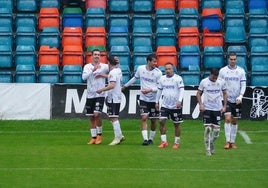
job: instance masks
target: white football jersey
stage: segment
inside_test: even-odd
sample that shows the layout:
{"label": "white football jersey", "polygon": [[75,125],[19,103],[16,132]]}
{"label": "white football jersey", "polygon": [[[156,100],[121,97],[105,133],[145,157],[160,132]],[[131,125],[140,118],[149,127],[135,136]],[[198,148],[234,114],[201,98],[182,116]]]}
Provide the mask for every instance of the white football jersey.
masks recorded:
{"label": "white football jersey", "polygon": [[220,70],[219,74],[219,78],[225,81],[226,86],[227,90],[227,100],[232,103],[235,103],[237,98],[241,93],[244,94],[242,90],[241,92],[242,86],[242,85],[246,86],[246,77],[244,69],[238,66],[232,69],[230,66],[226,66],[221,69]]}
{"label": "white football jersey", "polygon": [[142,65],[138,67],[136,73],[135,72],[135,77],[136,79],[140,79],[140,84],[141,90],[150,88],[154,91],[147,94],[144,94],[140,93],[140,99],[147,102],[155,102],[157,89],[157,85],[159,80],[162,75],[162,72],[157,68],[155,68],[152,70],[147,69],[147,65]]}
{"label": "white football jersey", "polygon": [[226,88],[223,80],[217,79],[217,81],[216,82],[212,82],[208,77],[200,81],[200,83],[198,89],[199,90],[203,92],[203,100],[202,100],[205,110],[220,111],[222,108],[223,107],[222,102],[222,91],[226,90]]}
{"label": "white football jersey", "polygon": [[91,64],[86,64],[84,67],[82,77],[83,80],[87,80],[87,98],[93,98],[100,97],[104,97],[105,93],[103,92],[100,94],[96,93],[97,90],[101,88],[105,87],[106,82],[106,78],[102,77],[100,78],[96,78],[96,75],[103,74],[108,74],[109,70],[109,68],[107,64],[102,63],[98,64],[101,66],[97,70],[93,72],[92,69],[94,68],[94,64],[90,63]]}
{"label": "white football jersey", "polygon": [[122,72],[120,68],[116,67],[115,67],[109,72],[108,79],[108,83],[113,82],[117,83],[116,84],[115,87],[107,92],[107,102],[112,103],[121,103],[121,86],[122,76]]}
{"label": "white football jersey", "polygon": [[[158,86],[158,92],[160,92],[161,92],[162,96],[162,98],[161,107],[164,107],[170,109],[177,109],[177,107],[176,105],[179,100],[182,100],[183,96],[184,88],[184,84],[181,76],[175,74],[171,77],[169,77],[165,75],[163,75],[160,79]],[[158,94],[159,97],[159,93]]]}

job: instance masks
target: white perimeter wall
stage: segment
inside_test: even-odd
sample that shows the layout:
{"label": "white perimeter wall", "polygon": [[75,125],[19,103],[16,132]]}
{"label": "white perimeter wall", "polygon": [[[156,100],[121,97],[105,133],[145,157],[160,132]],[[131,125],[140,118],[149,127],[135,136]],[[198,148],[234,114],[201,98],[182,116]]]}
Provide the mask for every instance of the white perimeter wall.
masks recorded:
{"label": "white perimeter wall", "polygon": [[26,83],[28,84],[20,83],[0,83],[0,119],[11,120],[22,120],[45,119],[51,119],[51,89],[50,84],[34,84]]}

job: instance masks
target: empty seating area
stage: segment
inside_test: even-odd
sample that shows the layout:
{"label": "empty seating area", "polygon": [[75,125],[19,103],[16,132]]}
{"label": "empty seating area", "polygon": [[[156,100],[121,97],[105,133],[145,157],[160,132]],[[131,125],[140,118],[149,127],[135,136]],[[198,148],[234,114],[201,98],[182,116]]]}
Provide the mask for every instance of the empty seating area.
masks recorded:
{"label": "empty seating area", "polygon": [[243,67],[247,74],[248,80],[248,85],[268,85],[268,50],[268,0],[86,0],[82,1],[76,0],[18,0],[14,1],[0,0],[0,82],[59,83],[83,83],[80,77],[84,65],[91,62],[91,51],[98,48],[101,52],[101,61],[107,63],[106,58],[108,54],[117,55],[120,59],[125,81],[133,75],[138,65],[145,64],[147,55],[154,52],[158,58],[158,66],[162,66],[168,61],[175,65],[178,72],[186,79],[185,83],[192,85],[197,85],[211,67],[221,68],[226,65],[228,52],[233,51],[237,52],[238,64]]}

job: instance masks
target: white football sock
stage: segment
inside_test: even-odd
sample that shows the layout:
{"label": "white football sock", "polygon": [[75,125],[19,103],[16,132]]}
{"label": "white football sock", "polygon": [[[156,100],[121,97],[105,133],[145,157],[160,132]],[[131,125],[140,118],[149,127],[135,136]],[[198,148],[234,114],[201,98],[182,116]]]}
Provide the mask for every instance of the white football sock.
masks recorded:
{"label": "white football sock", "polygon": [[162,142],[166,142],[167,140],[166,134],[162,134],[164,135],[161,135],[161,140]]}
{"label": "white football sock", "polygon": [[92,138],[97,136],[97,132],[96,128],[92,128],[94,129],[90,129],[91,133],[91,136]]}
{"label": "white football sock", "polygon": [[231,136],[231,124],[229,123],[225,123],[224,126],[226,141],[226,142],[230,142]]}
{"label": "white football sock", "polygon": [[157,131],[154,131],[150,130],[150,134],[149,139],[152,140],[154,139],[156,132]]}
{"label": "white football sock", "polygon": [[118,120],[113,122],[112,123],[114,131],[114,133],[115,137],[119,137],[123,134],[122,133],[119,121]]}
{"label": "white football sock", "polygon": [[144,140],[148,140],[148,132],[149,131],[145,130],[140,131],[142,132],[142,136]]}
{"label": "white football sock", "polygon": [[237,124],[235,125],[231,125],[231,132],[230,141],[231,143],[235,143],[236,135],[237,135],[238,125]]}
{"label": "white football sock", "polygon": [[175,143],[179,144],[180,142],[180,137],[176,137],[175,135],[175,138],[174,143]]}
{"label": "white football sock", "polygon": [[102,126],[98,126],[95,128],[97,128],[97,132],[98,136],[100,134],[102,134]]}
{"label": "white football sock", "polygon": [[211,127],[207,126],[206,125],[204,132],[204,141],[206,150],[210,150],[210,139],[211,135],[210,137],[211,131]]}

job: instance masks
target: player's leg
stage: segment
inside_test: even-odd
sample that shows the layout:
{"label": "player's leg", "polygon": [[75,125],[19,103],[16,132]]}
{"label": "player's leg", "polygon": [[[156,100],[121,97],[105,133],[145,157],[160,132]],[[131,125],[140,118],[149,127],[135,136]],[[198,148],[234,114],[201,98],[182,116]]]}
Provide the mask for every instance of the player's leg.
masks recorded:
{"label": "player's leg", "polygon": [[206,153],[207,156],[211,156],[210,146],[211,136],[211,111],[207,110],[205,110],[203,114],[204,131],[204,141]]}
{"label": "player's leg", "polygon": [[230,144],[231,142],[230,147],[233,148],[237,148],[236,144],[235,143],[236,138],[238,129],[238,123],[237,123],[239,118],[241,118],[241,113],[242,115],[241,108],[242,110],[241,104],[237,104],[239,105],[234,105],[234,107],[232,111],[232,117],[233,117],[231,121],[231,133]]}
{"label": "player's leg", "polygon": [[147,102],[140,100],[140,104],[139,108],[140,107],[141,123],[141,132],[143,140],[142,146],[143,145],[148,145],[148,135],[147,124],[148,116],[149,112],[147,106],[148,105]]}
{"label": "player's leg", "polygon": [[183,121],[182,114],[182,108],[178,109],[175,109],[171,110],[171,120],[173,121],[175,129],[175,134],[173,148],[176,149],[180,147],[180,138],[181,132],[180,125]]}
{"label": "player's leg", "polygon": [[231,121],[232,117],[231,110],[231,102],[230,104],[228,101],[226,110],[225,115],[225,120],[224,129],[226,142],[224,146],[224,149],[228,149],[230,148],[231,136]]}
{"label": "player's leg", "polygon": [[157,147],[162,148],[164,148],[168,146],[167,138],[166,133],[166,128],[165,124],[167,117],[168,119],[168,114],[167,109],[166,109],[162,107],[160,111],[160,115],[159,120],[160,128],[161,142],[159,146]]}
{"label": "player's leg", "polygon": [[104,97],[101,97],[96,99],[94,115],[95,119],[97,135],[95,144],[100,144],[102,141],[102,122],[101,115],[104,103]]}
{"label": "player's leg", "polygon": [[87,98],[86,104],[85,106],[86,116],[89,116],[89,123],[91,138],[88,143],[89,144],[95,144],[97,135],[96,124],[95,118],[94,115],[95,103],[95,99],[91,99]]}
{"label": "player's leg", "polygon": [[149,103],[149,116],[151,123],[150,131],[149,133],[149,137],[148,144],[152,144],[156,133],[157,121],[159,117],[159,110],[158,112],[155,108],[155,103]]}

